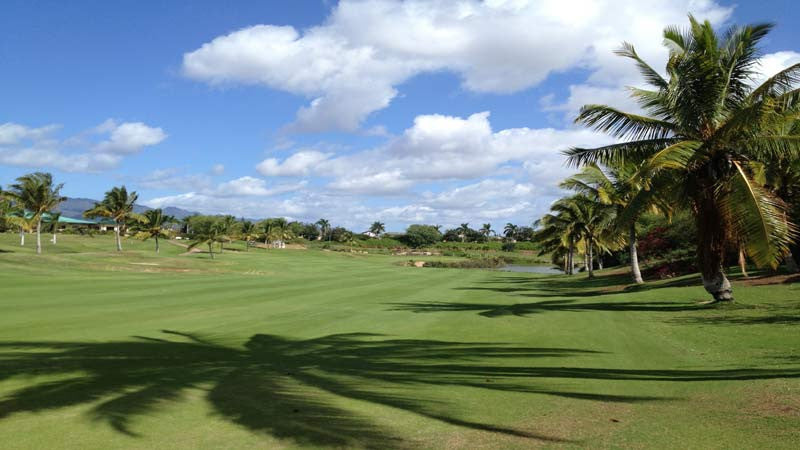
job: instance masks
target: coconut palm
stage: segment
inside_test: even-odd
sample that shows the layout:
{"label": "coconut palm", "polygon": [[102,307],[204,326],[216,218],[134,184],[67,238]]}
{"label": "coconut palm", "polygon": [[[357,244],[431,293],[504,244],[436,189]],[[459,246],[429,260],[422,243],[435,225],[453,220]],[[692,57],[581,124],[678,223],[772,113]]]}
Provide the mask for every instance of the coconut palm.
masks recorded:
{"label": "coconut palm", "polygon": [[584,167],[581,172],[568,178],[561,183],[560,187],[576,191],[607,205],[613,205],[616,209],[616,227],[627,232],[628,236],[628,246],[630,254],[631,273],[635,283],[639,284],[643,283],[638,258],[636,223],[640,215],[647,210],[654,210],[669,213],[671,209],[669,204],[663,201],[663,197],[654,196],[652,192],[645,189],[647,177],[641,166],[630,162],[625,162],[609,167],[602,168],[597,164],[589,164]]}
{"label": "coconut palm", "polygon": [[277,218],[273,219],[270,219],[271,223],[268,233],[267,237],[271,242],[275,242],[284,243],[288,240],[294,237],[290,230],[288,225],[288,221],[284,218]]}
{"label": "coconut palm", "polygon": [[147,211],[143,214],[144,220],[141,224],[136,227],[138,233],[134,236],[139,239],[146,240],[153,237],[155,243],[155,252],[160,253],[159,238],[169,238],[171,235],[171,226],[176,220],[173,216],[165,215],[161,209],[152,209]]}
{"label": "coconut palm", "polygon": [[[230,237],[234,235],[236,230],[235,229],[238,223],[237,219],[231,215],[227,215],[222,217],[221,222],[223,230],[224,235]],[[220,249],[220,253],[224,252],[224,242],[230,242],[231,238],[227,241],[220,241],[219,244]]]}
{"label": "coconut palm", "polygon": [[518,226],[511,223],[507,223],[504,228],[504,233],[505,237],[511,240],[513,240],[517,232],[518,228]]}
{"label": "coconut palm", "polygon": [[487,237],[495,231],[492,228],[490,223],[486,223],[484,224],[483,224],[479,231],[482,235]]}
{"label": "coconut palm", "polygon": [[544,215],[543,217],[535,222],[533,226],[537,229],[533,240],[539,244],[540,250],[540,255],[550,253],[555,256],[559,255],[563,257],[564,271],[567,275],[573,275],[574,271],[574,256],[576,249],[582,241],[582,236],[581,231],[577,225],[577,220],[570,209],[562,209]]}
{"label": "coconut palm", "polygon": [[784,131],[796,120],[800,103],[800,64],[791,65],[754,88],[752,81],[758,70],[759,44],[773,26],[766,24],[733,27],[720,38],[709,22],[700,23],[691,17],[688,31],[669,26],[663,33],[669,52],[665,78],[640,58],[632,45],[625,43],[617,53],[633,60],[645,79],[654,89],[632,89],[632,94],[647,115],[632,114],[602,105],[585,105],[575,121],[622,139],[620,143],[598,148],[573,148],[566,152],[572,165],[580,165],[597,162],[611,165],[628,160],[645,160],[653,177],[648,188],[666,198],[688,199],[695,217],[698,231],[698,260],[705,289],[718,301],[733,301],[732,289],[723,269],[724,252],[741,238],[748,254],[758,266],[776,266],[784,257],[797,229],[784,217],[782,202],[753,178],[754,162],[768,162],[782,156],[797,158],[800,153],[800,139]]}
{"label": "coconut palm", "polygon": [[143,222],[146,220],[144,216],[134,212],[134,205],[138,198],[138,194],[134,191],[129,193],[124,185],[120,187],[114,187],[105,193],[104,198],[101,202],[97,202],[92,208],[82,213],[86,217],[104,217],[112,219],[115,224],[114,228],[116,247],[117,251],[122,251],[121,236],[125,231],[128,222]]}
{"label": "coconut palm", "polygon": [[330,236],[331,226],[329,221],[323,218],[317,221],[316,224],[320,229],[320,235],[318,240],[322,240],[326,234],[328,236],[328,240],[330,240]]}
{"label": "coconut palm", "polygon": [[57,244],[57,233],[59,225],[59,221],[61,216],[61,212],[53,212],[51,211],[48,215],[48,224],[50,225],[50,229],[52,233],[52,239],[51,241],[54,245]]}
{"label": "coconut palm", "polygon": [[461,238],[462,243],[465,242],[471,230],[468,223],[462,223],[458,228],[457,230]]}
{"label": "coconut palm", "polygon": [[246,251],[249,251],[250,243],[253,240],[257,237],[257,230],[255,225],[252,221],[243,220],[241,223],[241,238],[245,241],[245,245]]}
{"label": "coconut palm", "polygon": [[6,218],[6,223],[19,229],[20,237],[20,246],[25,246],[25,237],[26,233],[30,233],[36,229],[36,222],[30,217],[25,218],[24,213],[17,212],[9,214]]}
{"label": "coconut palm", "polygon": [[613,229],[611,225],[614,219],[614,208],[600,203],[584,195],[576,195],[571,197],[564,198],[557,201],[551,206],[551,210],[570,222],[569,237],[573,239],[573,244],[582,239],[585,247],[584,255],[585,259],[585,264],[589,277],[593,277],[594,255],[595,248],[602,249],[608,249],[613,241],[612,234],[608,231]]}
{"label": "coconut palm", "polygon": [[197,219],[193,223],[193,241],[188,247],[190,250],[200,245],[207,244],[210,257],[214,260],[214,244],[230,239],[224,233],[225,226],[219,218],[211,217],[202,217]]}
{"label": "coconut palm", "polygon": [[36,254],[42,254],[41,237],[41,227],[44,214],[54,209],[67,198],[60,195],[63,184],[54,185],[51,173],[36,172],[25,175],[16,179],[16,183],[11,185],[9,189],[4,195],[14,203],[16,208],[22,211],[23,218],[28,219],[35,225],[37,243],[36,248]]}
{"label": "coconut palm", "polygon": [[370,227],[369,231],[379,237],[384,231],[385,233],[385,224],[381,222],[377,221],[370,226]]}

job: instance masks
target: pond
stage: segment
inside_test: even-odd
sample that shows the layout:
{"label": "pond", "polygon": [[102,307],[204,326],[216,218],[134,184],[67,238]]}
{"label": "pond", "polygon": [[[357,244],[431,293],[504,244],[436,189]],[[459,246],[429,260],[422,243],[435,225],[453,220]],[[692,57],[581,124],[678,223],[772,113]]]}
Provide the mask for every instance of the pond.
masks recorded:
{"label": "pond", "polygon": [[561,274],[564,272],[560,270],[551,266],[542,266],[520,265],[506,265],[497,269],[501,271],[518,272],[528,273],[547,274]]}

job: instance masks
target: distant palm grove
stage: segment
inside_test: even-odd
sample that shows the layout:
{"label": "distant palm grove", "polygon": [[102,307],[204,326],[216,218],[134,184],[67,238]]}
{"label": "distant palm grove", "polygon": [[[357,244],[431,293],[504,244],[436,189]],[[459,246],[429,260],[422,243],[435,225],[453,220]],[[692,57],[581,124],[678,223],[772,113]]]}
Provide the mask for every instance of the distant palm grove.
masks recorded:
{"label": "distant palm grove", "polygon": [[[213,259],[232,240],[244,241],[246,251],[253,247],[278,248],[304,240],[351,250],[355,247],[428,247],[445,245],[478,249],[527,250],[548,257],[568,275],[582,269],[591,277],[595,270],[610,265],[628,264],[633,283],[645,282],[640,261],[647,261],[650,275],[662,278],[699,270],[706,291],[718,302],[733,301],[733,292],[724,269],[735,262],[745,275],[748,264],[772,270],[783,264],[790,271],[797,271],[798,235],[796,224],[800,217],[800,65],[794,64],[755,86],[752,81],[757,75],[758,46],[772,28],[768,24],[734,27],[719,36],[708,22],[700,23],[691,16],[688,30],[670,27],[664,31],[664,43],[669,51],[665,76],[639,57],[633,45],[626,43],[616,52],[634,63],[651,89],[631,88],[630,92],[644,113],[629,113],[604,105],[585,105],[574,122],[614,136],[619,142],[599,148],[573,148],[565,152],[567,163],[581,170],[561,183],[561,189],[574,192],[552,204],[550,212],[529,226],[509,223],[495,229],[490,222],[472,228],[468,222],[447,230],[438,225],[413,224],[402,233],[387,233],[384,222],[376,221],[365,231],[351,231],[322,218],[312,224],[278,218],[253,221],[227,216],[190,216],[178,220],[157,209],[140,214],[133,211],[138,195],[122,186],[107,191],[102,200],[84,213],[85,218],[104,218],[114,231],[116,250],[123,250],[123,238],[152,239],[157,253],[162,239],[188,239],[187,250],[202,246]],[[42,253],[41,234],[45,227],[52,229],[54,246],[59,225],[58,206],[65,198],[49,173],[36,172],[20,177],[0,195],[0,228],[18,230],[21,245],[25,245],[25,233],[36,232],[36,253]]]}

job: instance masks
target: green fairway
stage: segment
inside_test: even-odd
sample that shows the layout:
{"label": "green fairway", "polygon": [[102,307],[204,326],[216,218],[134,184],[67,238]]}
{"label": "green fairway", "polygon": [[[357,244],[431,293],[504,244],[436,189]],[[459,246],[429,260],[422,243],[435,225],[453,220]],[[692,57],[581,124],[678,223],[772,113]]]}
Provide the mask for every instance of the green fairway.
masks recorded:
{"label": "green fairway", "polygon": [[639,289],[626,289],[628,276],[601,271],[597,279],[470,270],[403,267],[408,258],[311,250],[227,250],[212,261],[205,253],[185,254],[186,248],[164,242],[156,256],[153,242],[124,241],[125,252],[116,253],[112,236],[60,236],[58,245],[44,244],[44,255],[34,256],[31,236],[22,248],[15,233],[0,237],[0,435],[3,448],[158,448],[337,447],[497,448],[545,446],[700,448],[796,448],[800,435],[800,284],[734,281],[737,304],[709,309],[697,303],[708,297],[694,276],[653,283]]}

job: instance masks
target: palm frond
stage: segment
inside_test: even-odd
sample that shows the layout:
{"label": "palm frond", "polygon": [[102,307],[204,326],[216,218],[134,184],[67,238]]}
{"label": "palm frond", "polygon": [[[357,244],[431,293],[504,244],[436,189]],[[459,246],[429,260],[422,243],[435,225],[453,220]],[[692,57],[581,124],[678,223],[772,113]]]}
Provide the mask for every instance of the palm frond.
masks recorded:
{"label": "palm frond", "polygon": [[720,191],[720,207],[732,227],[733,232],[744,242],[747,253],[757,265],[776,268],[782,260],[793,239],[797,237],[797,228],[787,220],[784,212],[785,205],[764,188],[753,181],[739,162],[734,162],[735,173]]}
{"label": "palm frond", "polygon": [[797,89],[797,85],[800,84],[800,63],[789,66],[766,80],[753,90],[749,96],[750,101],[758,101],[769,96],[777,96],[782,95],[794,89]]}
{"label": "palm frond", "polygon": [[658,139],[642,140],[618,143],[595,148],[584,148],[574,147],[562,152],[567,158],[567,165],[574,167],[596,163],[601,163],[605,165],[620,165],[630,161],[637,162],[643,161],[662,149],[680,141],[678,138],[666,138],[664,139]]}
{"label": "palm frond", "polygon": [[589,104],[582,107],[574,123],[580,123],[597,131],[603,132],[620,139],[635,140],[662,139],[671,136],[675,130],[675,126],[671,122],[634,114],[623,112],[606,105],[593,105]]}
{"label": "palm frond", "polygon": [[615,54],[634,60],[640,72],[647,82],[660,89],[668,89],[668,83],[662,76],[643,60],[638,55],[633,45],[627,42],[623,42],[621,48],[615,51]]}
{"label": "palm frond", "polygon": [[649,174],[653,174],[665,169],[685,169],[690,161],[694,160],[698,155],[698,150],[702,148],[704,142],[691,140],[686,140],[678,142],[663,149],[657,152],[650,157],[646,164],[645,172]]}

